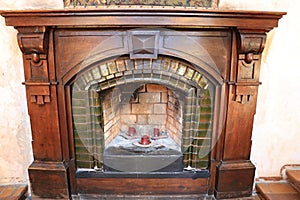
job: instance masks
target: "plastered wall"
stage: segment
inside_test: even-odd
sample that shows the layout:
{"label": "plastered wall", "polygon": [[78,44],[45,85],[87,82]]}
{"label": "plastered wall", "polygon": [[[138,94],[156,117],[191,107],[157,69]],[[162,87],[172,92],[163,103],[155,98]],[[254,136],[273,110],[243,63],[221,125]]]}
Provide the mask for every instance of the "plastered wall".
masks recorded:
{"label": "plastered wall", "polygon": [[[257,107],[257,112],[255,117],[253,133],[253,144],[251,156],[251,160],[257,166],[256,177],[275,176],[279,176],[280,169],[283,165],[288,164],[300,163],[300,65],[298,59],[299,55],[300,43],[298,36],[300,33],[299,13],[300,0],[253,0],[249,1],[243,0],[220,0],[220,9],[237,9],[285,11],[289,12],[284,18],[280,20],[279,27],[269,33],[267,42],[263,57],[261,69],[261,81],[264,83],[260,86]],[[0,17],[0,183],[23,182],[28,182],[27,168],[33,159],[32,155],[30,127],[25,98],[25,89],[20,83],[24,81],[22,65],[22,58],[16,40],[16,31],[11,27],[5,27],[4,18]],[[0,9],[62,8],[63,4],[62,0],[28,0],[8,1],[0,0]]]}
{"label": "plastered wall", "polygon": [[[0,17],[0,184],[24,182],[28,181],[27,169],[33,159],[31,144],[31,138],[29,117],[27,111],[25,92],[25,87],[21,84],[24,80],[23,66],[22,61],[22,55],[18,46],[16,37],[17,31],[12,27],[5,26],[5,22],[3,17]],[[0,0],[0,10],[26,9],[43,8],[62,8],[63,4],[62,1],[56,0],[42,0],[38,1],[34,0],[22,0],[10,1]]]}

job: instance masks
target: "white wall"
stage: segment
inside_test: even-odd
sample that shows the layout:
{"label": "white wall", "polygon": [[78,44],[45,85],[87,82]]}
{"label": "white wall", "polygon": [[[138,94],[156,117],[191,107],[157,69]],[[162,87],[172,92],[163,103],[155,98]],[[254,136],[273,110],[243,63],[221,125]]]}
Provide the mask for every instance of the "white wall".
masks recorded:
{"label": "white wall", "polygon": [[17,45],[14,28],[4,28],[4,21],[2,17],[0,20],[0,45],[0,63],[0,121],[0,183],[2,182],[24,180],[24,176],[26,175],[26,167],[31,159],[32,155],[31,154],[30,144],[29,123],[27,114],[24,89],[20,83],[23,79],[21,54]]}
{"label": "white wall", "polygon": [[[288,15],[280,20],[279,27],[269,33],[266,47],[263,56],[261,74],[261,81],[264,83],[260,86],[253,133],[253,143],[251,159],[257,168],[257,177],[268,176],[278,176],[281,167],[285,164],[296,163],[300,164],[300,119],[300,96],[298,93],[300,86],[300,65],[298,61],[298,54],[300,47],[300,41],[297,37],[300,33],[300,13],[298,9],[300,6],[300,0],[254,0],[250,1],[240,0],[220,0],[220,9],[237,9],[260,10],[288,11]],[[25,182],[28,180],[27,169],[33,158],[30,143],[31,138],[29,121],[26,104],[24,87],[20,83],[24,81],[21,54],[18,48],[16,40],[16,31],[11,27],[5,27],[4,20],[1,16],[0,18],[0,112],[0,183],[17,182]],[[10,1],[0,0],[0,9],[21,9],[44,8],[63,8],[62,0],[26,0]]]}
{"label": "white wall", "polygon": [[[21,84],[24,80],[24,77],[22,59],[22,55],[18,46],[16,37],[17,31],[12,27],[5,26],[5,22],[3,17],[0,17],[0,183],[8,183],[27,182],[28,178],[27,169],[33,159],[31,145],[31,141],[30,124],[27,109],[25,93],[25,87]],[[62,1],[56,0],[20,0],[14,1],[0,0],[0,9],[3,10],[22,9],[45,8],[62,8],[63,4]]]}

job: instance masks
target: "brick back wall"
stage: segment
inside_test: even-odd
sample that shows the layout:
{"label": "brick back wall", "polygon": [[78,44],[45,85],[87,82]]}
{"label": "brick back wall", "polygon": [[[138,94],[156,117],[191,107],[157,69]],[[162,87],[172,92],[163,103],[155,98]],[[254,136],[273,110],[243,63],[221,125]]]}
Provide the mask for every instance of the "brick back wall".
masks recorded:
{"label": "brick back wall", "polygon": [[[145,84],[140,87],[136,90],[132,92],[129,102],[122,102],[120,112],[121,131],[126,132],[130,126],[136,128],[138,135],[142,135],[147,134],[151,136],[154,134],[154,128],[158,128],[162,131],[163,130],[167,130],[170,134],[172,138],[176,138],[176,142],[180,145],[181,138],[182,128],[180,120],[175,121],[180,117],[177,116],[180,112],[173,107],[170,106],[175,104],[176,98],[172,91],[165,87],[161,85],[153,84]],[[127,92],[125,92],[120,95],[127,95]],[[171,99],[173,103],[169,102]]]}

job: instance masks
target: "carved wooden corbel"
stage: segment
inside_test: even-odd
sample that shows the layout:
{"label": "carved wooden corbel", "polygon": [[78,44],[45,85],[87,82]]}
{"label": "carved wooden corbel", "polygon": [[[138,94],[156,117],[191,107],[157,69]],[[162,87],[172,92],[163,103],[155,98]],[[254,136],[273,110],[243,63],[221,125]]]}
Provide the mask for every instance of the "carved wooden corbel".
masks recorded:
{"label": "carved wooden corbel", "polygon": [[240,30],[239,33],[240,39],[240,43],[238,51],[238,62],[236,78],[235,84],[235,101],[241,103],[247,103],[251,101],[251,97],[256,93],[255,91],[260,83],[259,80],[260,65],[260,61],[261,53],[263,52],[266,40],[266,35],[264,31],[256,33],[253,33],[253,31],[246,31]]}
{"label": "carved wooden corbel", "polygon": [[49,37],[49,33],[46,27],[28,27],[24,28],[22,27],[18,27],[18,43],[20,48],[23,53],[24,57],[25,79],[24,86],[25,84],[30,97],[30,102],[35,103],[42,105],[45,103],[50,102],[50,87],[51,83],[49,79],[48,66],[47,57]]}

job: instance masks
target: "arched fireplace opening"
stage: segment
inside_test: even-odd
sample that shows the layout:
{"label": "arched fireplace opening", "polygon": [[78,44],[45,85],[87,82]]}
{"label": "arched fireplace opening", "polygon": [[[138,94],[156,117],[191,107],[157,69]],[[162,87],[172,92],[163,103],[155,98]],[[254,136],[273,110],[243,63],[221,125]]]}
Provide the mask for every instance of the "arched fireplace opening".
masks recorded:
{"label": "arched fireplace opening", "polygon": [[[214,85],[192,66],[178,59],[161,56],[157,59],[140,59],[136,60],[123,57],[104,62],[100,62],[82,74],[78,74],[72,88],[72,114],[74,131],[76,160],[77,168],[82,170],[89,169],[105,172],[180,172],[194,170],[208,169],[210,157],[213,111],[213,100]],[[145,143],[142,138],[148,138]]]}

